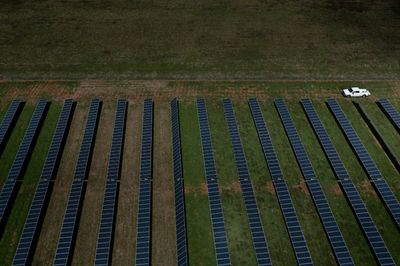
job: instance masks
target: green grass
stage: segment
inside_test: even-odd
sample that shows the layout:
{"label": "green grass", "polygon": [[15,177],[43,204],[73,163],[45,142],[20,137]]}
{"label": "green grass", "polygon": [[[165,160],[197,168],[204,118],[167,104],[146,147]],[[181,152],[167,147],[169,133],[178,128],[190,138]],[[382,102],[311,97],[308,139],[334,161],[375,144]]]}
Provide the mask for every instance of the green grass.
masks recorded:
{"label": "green grass", "polygon": [[[22,184],[18,192],[17,197],[14,203],[3,234],[0,243],[0,260],[3,264],[7,265],[11,264],[25,221],[36,187],[37,181],[39,180],[42,169],[57,121],[60,110],[60,105],[56,104],[52,104],[49,110],[48,114],[41,130],[30,161],[25,174],[22,180]],[[21,115],[21,122],[24,122],[25,118],[29,118],[29,114],[32,113],[34,106],[29,105],[24,108],[24,112]],[[8,146],[13,145],[14,139],[6,145]],[[13,136],[21,132],[21,128],[18,128],[18,130]],[[8,171],[3,172],[7,173]]]}
{"label": "green grass", "polygon": [[47,2],[25,2],[3,1],[0,13],[0,43],[0,78],[46,78],[55,79],[84,78],[139,78],[160,79],[164,78],[243,79],[295,78],[299,79],[320,78],[336,79],[399,78],[400,67],[398,59],[400,54],[399,44],[400,34],[398,30],[400,23],[398,2],[394,1],[317,1],[313,0],[295,1],[216,1],[205,0],[190,2],[181,0],[133,1],[126,0],[94,2],[81,0],[72,2],[59,1]]}

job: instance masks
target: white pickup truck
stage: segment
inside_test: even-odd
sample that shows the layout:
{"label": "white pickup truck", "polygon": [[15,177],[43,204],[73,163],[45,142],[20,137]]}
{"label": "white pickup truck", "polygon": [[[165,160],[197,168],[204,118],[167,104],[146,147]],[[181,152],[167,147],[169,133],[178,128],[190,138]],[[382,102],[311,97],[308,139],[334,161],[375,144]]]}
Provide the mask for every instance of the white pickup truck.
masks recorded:
{"label": "white pickup truck", "polygon": [[363,89],[358,87],[352,87],[348,89],[343,89],[342,92],[343,96],[348,97],[366,97],[371,95],[371,94],[367,89]]}

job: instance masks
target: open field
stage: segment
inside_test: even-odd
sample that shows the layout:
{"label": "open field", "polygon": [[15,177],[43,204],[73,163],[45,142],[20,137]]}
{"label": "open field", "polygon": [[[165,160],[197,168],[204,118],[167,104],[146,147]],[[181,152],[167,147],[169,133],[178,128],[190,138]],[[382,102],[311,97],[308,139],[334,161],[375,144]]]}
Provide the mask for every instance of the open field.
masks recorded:
{"label": "open field", "polygon": [[194,2],[179,0],[129,1],[125,0],[111,1],[10,1],[2,0],[0,14],[0,79],[83,79],[87,78],[112,79],[308,79],[398,79],[400,71],[400,3],[394,0],[360,1],[323,0],[279,1],[250,0],[220,1],[201,0]]}
{"label": "open field", "polygon": [[[220,82],[114,81],[91,81],[57,82],[0,82],[0,121],[11,100],[16,97],[26,100],[26,104],[4,151],[0,157],[0,185],[4,182],[38,98],[44,97],[52,101],[13,208],[0,241],[0,260],[4,266],[11,263],[23,225],[58,117],[63,99],[72,98],[78,101],[42,228],[33,260],[33,265],[50,265],[54,255],[86,118],[90,99],[97,97],[104,101],[83,205],[72,265],[93,264],[112,132],[116,99],[120,97],[129,100],[124,150],[113,249],[113,265],[133,264],[135,256],[136,219],[138,204],[138,190],[143,99],[150,96],[154,101],[154,113],[152,261],[154,265],[176,265],[174,197],[171,155],[171,141],[169,100],[178,95],[180,101],[180,111],[189,255],[190,265],[215,265],[215,256],[203,164],[195,99],[202,96],[206,99],[230,253],[233,265],[256,265],[256,260],[222,105],[222,98],[227,97],[232,99],[256,197],[267,239],[272,262],[276,265],[294,265],[296,261],[273,185],[262,151],[247,103],[247,98],[253,96],[258,97],[279,160],[315,265],[336,265],[335,259],[315,208],[273,103],[275,96],[284,98],[354,260],[357,265],[376,265],[373,255],[311,127],[299,102],[300,98],[306,96],[311,98],[317,111],[353,180],[396,263],[400,265],[400,233],[382,203],[324,101],[328,97],[335,96],[398,199],[400,198],[400,174],[394,167],[367,127],[351,100],[342,98],[337,88],[350,84],[345,82]],[[371,90],[373,97],[359,100],[399,157],[400,136],[375,103],[378,97],[387,97],[400,111],[400,82],[363,82]]]}

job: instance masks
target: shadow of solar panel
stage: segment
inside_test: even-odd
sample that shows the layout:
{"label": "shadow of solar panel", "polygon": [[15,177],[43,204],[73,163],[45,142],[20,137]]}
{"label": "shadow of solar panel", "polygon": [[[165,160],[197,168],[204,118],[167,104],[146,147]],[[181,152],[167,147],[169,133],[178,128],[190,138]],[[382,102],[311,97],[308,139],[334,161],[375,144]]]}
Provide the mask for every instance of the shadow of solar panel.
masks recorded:
{"label": "shadow of solar panel", "polygon": [[57,169],[57,165],[59,161],[68,131],[69,124],[73,113],[73,100],[65,100],[62,110],[60,114],[52,140],[41,175],[41,178],[36,189],[33,200],[30,207],[19,242],[13,261],[13,265],[25,265],[30,263],[36,245],[35,240],[39,234],[40,224],[39,224],[45,213],[45,203],[48,199],[50,191],[50,180],[55,176]]}
{"label": "shadow of solar panel", "polygon": [[76,225],[79,220],[79,217],[81,206],[83,199],[84,186],[90,164],[91,154],[93,149],[96,132],[101,106],[101,102],[97,99],[93,99],[90,104],[88,116],[76,166],[73,183],[72,183],[66,209],[64,216],[62,227],[53,264],[56,265],[65,265],[70,264],[74,248],[73,245],[76,235],[77,227]]}
{"label": "shadow of solar panel", "polygon": [[208,195],[213,233],[214,245],[216,256],[217,265],[229,265],[231,264],[229,255],[227,239],[220,196],[218,183],[217,180],[215,164],[211,139],[211,135],[209,127],[207,111],[204,99],[197,99],[197,109],[203,155],[205,172],[208,190]]}
{"label": "shadow of solar panel", "polygon": [[12,165],[9,171],[7,178],[3,187],[0,192],[0,231],[2,232],[5,224],[8,217],[9,212],[12,206],[15,199],[16,194],[20,186],[17,184],[17,180],[23,177],[24,170],[29,159],[32,150],[40,130],[48,106],[48,102],[45,100],[39,100],[38,104],[37,104],[18,150]]}
{"label": "shadow of solar panel", "polygon": [[249,101],[249,105],[263,151],[271,176],[273,180],[274,186],[289,235],[290,239],[297,261],[299,265],[311,265],[313,264],[311,256],[302,230],[286,183],[283,178],[283,175],[271,139],[259,105],[257,99],[251,98]]}
{"label": "shadow of solar panel", "polygon": [[235,160],[241,188],[247,214],[250,230],[252,235],[253,245],[256,253],[256,257],[258,265],[271,265],[271,262],[266,239],[255,197],[251,181],[246,159],[242,145],[240,136],[232,103],[229,99],[224,99],[223,104],[225,117],[228,127]]}
{"label": "shadow of solar panel", "polygon": [[378,102],[377,102],[388,118],[389,118],[393,125],[400,134],[400,114],[390,102],[388,99],[379,99]]}
{"label": "shadow of solar panel", "polygon": [[187,243],[186,224],[185,207],[184,188],[184,184],[182,170],[181,140],[180,137],[179,104],[176,98],[170,102],[171,110],[172,138],[173,162],[174,179],[175,199],[176,227],[176,237],[177,259],[177,265],[183,266],[188,264]]}
{"label": "shadow of solar panel", "polygon": [[360,224],[372,250],[376,258],[381,265],[389,264],[394,265],[394,262],[385,244],[364,203],[353,182],[349,179],[349,175],[326,130],[316,112],[310,99],[302,99],[301,103],[312,126],[315,133],[316,134],[323,149],[330,162],[331,166],[340,182],[341,186],[344,191],[347,198],[359,223]]}
{"label": "shadow of solar panel", "polygon": [[337,261],[339,265],[354,265],[354,263],[342,235],[338,225],[334,217],[328,202],[320,184],[317,179],[311,163],[295,127],[286,105],[282,99],[275,99],[275,105],[277,109],[291,145],[306,182],[308,188],[312,196],[314,204],[317,210],[334,253]]}
{"label": "shadow of solar panel", "polygon": [[354,129],[339,105],[336,100],[331,98],[327,100],[328,106],[342,130],[348,141],[351,145],[355,153],[362,164],[369,177],[373,182],[374,186],[384,203],[388,211],[391,215],[394,221],[398,228],[400,228],[400,204],[388,184],[387,184],[377,166],[361,141],[361,140]]}
{"label": "shadow of solar panel", "polygon": [[150,99],[145,99],[144,104],[142,132],[141,159],[139,191],[139,204],[137,218],[136,247],[136,252],[135,265],[150,265],[151,261],[151,215],[152,211],[151,208],[152,186],[151,182],[152,176],[152,158],[153,126],[153,101]]}
{"label": "shadow of solar panel", "polygon": [[118,179],[119,179],[122,155],[126,116],[127,106],[127,101],[120,98],[117,103],[115,122],[114,126],[108,166],[107,179],[104,195],[102,211],[96,249],[95,261],[95,265],[108,265],[111,263],[112,247],[112,242],[114,229],[115,213],[117,204],[118,186],[119,188]]}
{"label": "shadow of solar panel", "polygon": [[6,143],[11,132],[19,116],[21,109],[22,111],[23,104],[24,103],[19,100],[13,100],[9,107],[0,124],[0,155],[1,155],[6,145]]}

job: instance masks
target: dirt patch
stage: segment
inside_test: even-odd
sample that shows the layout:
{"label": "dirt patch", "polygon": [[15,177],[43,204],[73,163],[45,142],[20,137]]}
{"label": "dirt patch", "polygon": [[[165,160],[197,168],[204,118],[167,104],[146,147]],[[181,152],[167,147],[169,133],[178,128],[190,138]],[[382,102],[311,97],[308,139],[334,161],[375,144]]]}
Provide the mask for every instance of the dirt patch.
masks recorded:
{"label": "dirt patch", "polygon": [[78,104],[74,114],[59,168],[54,184],[53,190],[42,227],[33,261],[33,265],[51,265],[55,254],[56,249],[66,207],[70,188],[73,178],[75,166],[79,151],[80,144],[82,139],[84,127],[87,115],[87,108],[83,108]]}
{"label": "dirt patch", "polygon": [[200,188],[200,190],[201,194],[206,195],[208,195],[208,188],[206,183],[204,182],[202,182]]}
{"label": "dirt patch", "polygon": [[243,191],[241,189],[240,181],[236,181],[232,183],[230,187],[231,190],[235,192],[239,192]]}
{"label": "dirt patch", "polygon": [[115,102],[104,102],[103,105],[94,147],[90,170],[87,181],[87,185],[85,194],[76,242],[72,264],[73,265],[93,265],[94,263],[96,247],[101,216],[102,205],[104,196],[104,192],[107,174],[108,156],[112,139],[112,134],[115,116]]}
{"label": "dirt patch", "polygon": [[135,260],[136,228],[138,200],[139,182],[140,152],[142,114],[143,104],[140,102],[130,102],[128,109],[126,129],[120,185],[120,190],[118,200],[118,207],[116,219],[113,254],[113,265],[134,265]]}
{"label": "dirt patch", "polygon": [[371,183],[369,179],[364,179],[359,185],[359,187],[360,191],[374,197],[374,198],[378,198],[378,196],[375,191],[372,184]]}
{"label": "dirt patch", "polygon": [[267,181],[265,187],[266,191],[269,193],[273,195],[275,194],[275,189],[272,181]]}
{"label": "dirt patch", "polygon": [[174,192],[172,161],[172,143],[169,102],[163,103],[156,103],[154,115],[157,119],[154,120],[154,150],[153,158],[154,162],[153,181],[153,192],[152,249],[152,265],[176,265],[176,250],[175,215]]}
{"label": "dirt patch", "polygon": [[300,182],[300,183],[296,185],[292,185],[292,188],[301,190],[305,195],[310,196],[310,195],[309,191],[305,182]]}
{"label": "dirt patch", "polygon": [[340,183],[336,183],[333,187],[334,194],[337,196],[342,196],[343,194],[343,192],[339,184]]}

